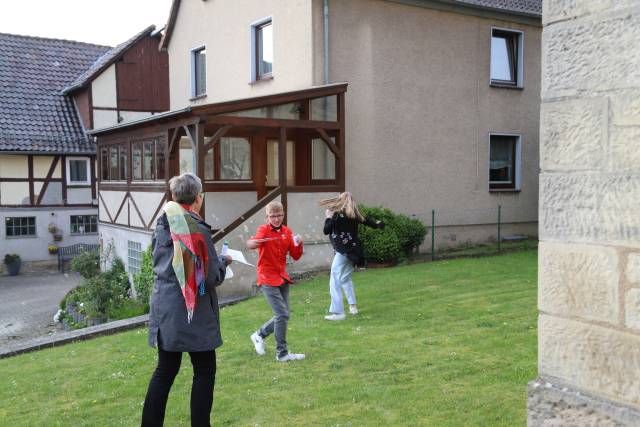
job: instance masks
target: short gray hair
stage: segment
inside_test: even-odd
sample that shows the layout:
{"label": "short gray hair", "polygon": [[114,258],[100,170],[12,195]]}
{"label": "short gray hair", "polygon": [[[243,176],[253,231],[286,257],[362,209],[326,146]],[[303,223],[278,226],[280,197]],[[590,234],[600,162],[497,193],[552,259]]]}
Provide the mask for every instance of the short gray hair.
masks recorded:
{"label": "short gray hair", "polygon": [[199,177],[192,173],[184,173],[180,175],[172,177],[169,181],[169,188],[173,199],[177,202],[191,205],[202,191],[202,183]]}

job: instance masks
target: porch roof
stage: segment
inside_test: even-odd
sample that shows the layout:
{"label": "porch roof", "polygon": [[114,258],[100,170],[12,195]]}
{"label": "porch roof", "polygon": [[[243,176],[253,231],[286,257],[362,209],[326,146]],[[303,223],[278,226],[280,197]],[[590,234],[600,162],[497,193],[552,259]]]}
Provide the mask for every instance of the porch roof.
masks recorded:
{"label": "porch roof", "polygon": [[[109,134],[168,123],[188,118],[218,115],[289,103],[303,100],[323,97],[346,92],[348,83],[343,82],[311,87],[306,89],[260,96],[200,105],[153,115],[150,117],[105,128],[92,130],[87,133],[97,137],[105,136]],[[299,120],[291,120],[292,124]]]}

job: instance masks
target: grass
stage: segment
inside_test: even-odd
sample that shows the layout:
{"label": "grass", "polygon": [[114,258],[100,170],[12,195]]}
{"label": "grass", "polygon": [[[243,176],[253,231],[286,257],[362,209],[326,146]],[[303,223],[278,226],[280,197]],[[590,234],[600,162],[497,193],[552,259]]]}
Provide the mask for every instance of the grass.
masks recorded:
{"label": "grass", "polygon": [[[526,383],[536,376],[536,251],[530,251],[485,258],[461,259],[358,272],[354,276],[361,314],[338,323],[321,320],[329,303],[327,276],[321,276],[293,287],[288,340],[291,351],[307,353],[307,360],[285,364],[274,361],[274,340],[269,337],[267,357],[256,356],[248,336],[270,313],[261,296],[221,310],[224,345],[218,352],[218,372],[212,421],[214,425],[267,426],[373,426],[414,425],[437,426],[526,426]],[[0,360],[0,425],[68,425],[81,426],[138,425],[148,380],[155,365],[155,351],[146,346],[146,330],[142,329]],[[168,401],[166,426],[189,426],[190,363],[186,356]]]}

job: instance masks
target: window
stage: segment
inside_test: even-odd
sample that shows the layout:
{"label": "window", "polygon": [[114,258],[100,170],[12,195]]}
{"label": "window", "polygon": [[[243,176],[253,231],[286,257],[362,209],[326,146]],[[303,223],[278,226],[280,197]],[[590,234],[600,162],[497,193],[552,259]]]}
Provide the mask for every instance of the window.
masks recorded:
{"label": "window", "polygon": [[[336,161],[333,153],[322,139],[312,139],[311,160],[312,170],[311,181],[336,180],[335,169]],[[334,143],[335,145],[335,138],[331,137]]]}
{"label": "window", "polygon": [[221,138],[219,145],[220,147],[220,180],[251,180],[251,152],[249,142],[243,138]]}
{"label": "window", "polygon": [[139,274],[141,270],[142,256],[142,247],[141,243],[132,241],[128,241],[128,272],[134,274]]}
{"label": "window", "polygon": [[36,228],[35,217],[5,217],[5,229],[7,238],[8,237],[36,236]]}
{"label": "window", "polygon": [[67,180],[68,184],[73,185],[91,185],[90,172],[90,158],[81,158],[67,157]]}
{"label": "window", "polygon": [[493,28],[491,40],[491,59],[490,72],[491,84],[496,86],[519,87],[523,87],[523,33],[519,31],[507,30]]}
{"label": "window", "polygon": [[101,158],[100,162],[101,166],[101,178],[105,181],[109,180],[116,181],[126,181],[128,176],[128,144],[119,144],[101,148],[100,152]]}
{"label": "window", "polygon": [[511,135],[495,134],[490,136],[489,189],[496,189],[519,190],[520,173],[519,168],[520,146],[520,137],[517,135]]}
{"label": "window", "polygon": [[191,50],[191,96],[194,97],[202,96],[206,94],[206,47],[200,47],[195,49]]}
{"label": "window", "polygon": [[273,55],[273,27],[271,17],[251,25],[252,39],[252,70],[251,81],[258,81],[272,77]]}
{"label": "window", "polygon": [[97,233],[97,215],[70,215],[70,234],[84,234]]}
{"label": "window", "polygon": [[100,148],[101,179],[104,181],[127,181],[130,172],[132,181],[153,180],[165,180],[165,153],[166,145],[163,137],[131,142],[131,170],[129,173],[128,152],[129,144],[118,144]]}

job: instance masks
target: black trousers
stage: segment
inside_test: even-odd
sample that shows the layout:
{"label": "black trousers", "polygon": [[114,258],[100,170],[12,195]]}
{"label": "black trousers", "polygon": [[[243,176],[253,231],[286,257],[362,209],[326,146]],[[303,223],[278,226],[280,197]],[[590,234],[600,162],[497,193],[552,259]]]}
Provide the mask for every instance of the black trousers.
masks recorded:
{"label": "black trousers", "polygon": [[[142,416],[142,427],[163,427],[166,406],[170,389],[181,366],[182,352],[170,352],[162,350],[159,345],[158,350],[158,364],[151,378],[145,399]],[[216,357],[215,350],[203,352],[189,352],[190,357],[193,368],[193,376],[190,405],[191,411],[191,427],[210,427],[210,416],[212,407],[215,381],[216,365]]]}

